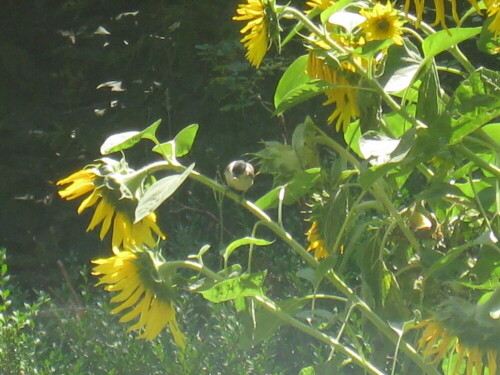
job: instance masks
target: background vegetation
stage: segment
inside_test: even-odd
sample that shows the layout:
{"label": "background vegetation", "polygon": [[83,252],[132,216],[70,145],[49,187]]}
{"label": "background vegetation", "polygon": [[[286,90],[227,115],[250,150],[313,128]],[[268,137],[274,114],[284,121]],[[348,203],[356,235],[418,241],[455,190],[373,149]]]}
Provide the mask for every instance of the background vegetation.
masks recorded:
{"label": "background vegetation", "polygon": [[[59,199],[54,182],[98,157],[99,146],[106,137],[115,132],[139,128],[159,118],[163,119],[162,136],[167,138],[194,121],[201,125],[197,143],[190,156],[197,161],[197,169],[215,177],[230,160],[260,148],[259,141],[267,139],[281,139],[287,134],[286,123],[270,115],[269,109],[274,87],[283,69],[286,55],[270,59],[256,72],[244,59],[238,25],[231,21],[238,2],[181,0],[157,1],[7,1],[2,2],[0,17],[0,200],[3,213],[0,217],[0,245],[6,249],[1,283],[3,328],[0,338],[0,358],[3,374],[107,374],[284,373],[287,368],[297,371],[305,365],[296,349],[283,347],[289,342],[286,335],[298,335],[291,329],[277,342],[265,344],[266,348],[233,350],[240,329],[236,321],[228,321],[223,306],[185,305],[185,311],[195,311],[196,322],[181,322],[196,339],[186,358],[174,361],[176,349],[170,344],[167,336],[152,347],[133,339],[109,312],[103,293],[92,286],[95,280],[89,280],[89,260],[108,252],[95,233],[84,232],[90,215],[75,216],[73,207]],[[192,185],[161,210],[160,224],[167,234],[177,233],[168,244],[168,256],[182,258],[203,243],[216,240],[218,218],[211,215],[215,204],[212,196]],[[227,205],[226,234],[241,232],[245,217],[233,206]],[[249,195],[256,195],[271,184],[264,176]],[[138,150],[134,156],[137,163],[144,163],[147,154]],[[280,266],[293,270],[284,250]],[[297,354],[297,359],[290,360],[290,352]]]}

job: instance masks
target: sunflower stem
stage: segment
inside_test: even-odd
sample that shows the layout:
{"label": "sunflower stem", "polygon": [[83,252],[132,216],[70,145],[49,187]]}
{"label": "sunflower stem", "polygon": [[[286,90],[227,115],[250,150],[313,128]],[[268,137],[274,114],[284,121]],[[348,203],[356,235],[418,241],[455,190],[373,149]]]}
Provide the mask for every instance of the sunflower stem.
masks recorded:
{"label": "sunflower stem", "polygon": [[[311,266],[315,268],[320,264],[311,254],[277,223],[272,220],[268,215],[253,203],[249,201],[215,181],[193,170],[190,174],[190,178],[218,192],[225,194],[225,196],[239,204],[259,219],[267,227],[286,243]],[[400,339],[397,333],[382,319],[359,297],[354,292],[331,268],[325,276],[330,283],[338,290],[347,297],[352,300],[366,317],[392,342],[396,345]],[[432,365],[427,364],[411,345],[405,342],[401,342],[401,348],[412,361],[427,374],[434,375],[440,375]],[[186,170],[186,167],[179,165],[173,165],[164,161],[150,164],[151,170],[171,170],[182,173]],[[185,261],[185,266],[192,269],[197,270],[210,277],[215,277],[214,281],[224,279],[215,273],[208,270],[195,262]],[[320,335],[324,334],[318,331]]]}

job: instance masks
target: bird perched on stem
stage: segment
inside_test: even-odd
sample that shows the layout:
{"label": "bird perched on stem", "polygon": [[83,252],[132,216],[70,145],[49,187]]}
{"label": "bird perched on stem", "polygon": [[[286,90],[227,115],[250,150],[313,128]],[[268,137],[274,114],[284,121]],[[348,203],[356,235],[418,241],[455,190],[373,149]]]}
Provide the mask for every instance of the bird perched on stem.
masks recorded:
{"label": "bird perched on stem", "polygon": [[236,190],[243,192],[247,191],[253,184],[254,180],[254,170],[253,166],[249,163],[242,160],[236,160],[229,163],[225,170],[224,175],[228,186]]}

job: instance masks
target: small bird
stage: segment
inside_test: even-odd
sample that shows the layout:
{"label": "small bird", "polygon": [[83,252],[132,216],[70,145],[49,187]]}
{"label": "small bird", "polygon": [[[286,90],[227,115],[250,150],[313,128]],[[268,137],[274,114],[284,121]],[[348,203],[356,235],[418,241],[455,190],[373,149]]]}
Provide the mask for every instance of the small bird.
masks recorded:
{"label": "small bird", "polygon": [[229,163],[225,170],[224,175],[228,186],[236,190],[243,192],[247,191],[253,184],[254,180],[254,170],[253,166],[249,163],[242,160],[236,160]]}

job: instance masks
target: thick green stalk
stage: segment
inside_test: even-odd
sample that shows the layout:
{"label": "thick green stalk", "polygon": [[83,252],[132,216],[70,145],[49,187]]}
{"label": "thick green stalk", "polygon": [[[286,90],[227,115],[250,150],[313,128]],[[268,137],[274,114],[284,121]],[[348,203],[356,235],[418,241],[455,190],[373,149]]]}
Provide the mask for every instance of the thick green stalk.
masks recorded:
{"label": "thick green stalk", "polygon": [[[272,300],[264,296],[252,296],[251,299],[260,305],[280,320],[321,341],[333,347],[340,352],[351,358],[352,360],[371,374],[378,375],[384,375],[384,373],[378,369],[355,351],[346,346],[342,345],[338,340],[325,334],[318,330],[292,317],[287,313],[282,311]],[[167,267],[164,272],[169,272],[174,268],[187,268],[201,273],[215,281],[223,281],[224,278],[207,268],[198,263],[191,261],[174,261],[166,263]]]}
{"label": "thick green stalk", "polygon": [[[238,203],[254,215],[267,227],[287,244],[312,267],[316,267],[320,264],[309,252],[278,224],[271,219],[268,215],[253,203],[245,199],[239,195],[213,180],[193,170],[190,174],[190,178],[216,191],[224,194],[232,200]],[[355,294],[333,270],[329,270],[326,277],[334,287],[358,305],[364,315],[393,343],[397,344],[400,339],[396,332],[384,321],[362,300]],[[435,375],[439,375],[436,369],[432,366],[426,363],[413,347],[405,342],[401,342],[401,348],[415,364],[423,370],[425,374]],[[172,170],[176,172],[181,173],[185,171],[186,167],[179,165],[173,165],[166,162],[158,162],[148,166],[153,170]]]}

